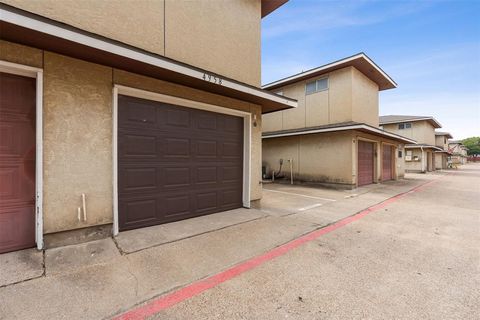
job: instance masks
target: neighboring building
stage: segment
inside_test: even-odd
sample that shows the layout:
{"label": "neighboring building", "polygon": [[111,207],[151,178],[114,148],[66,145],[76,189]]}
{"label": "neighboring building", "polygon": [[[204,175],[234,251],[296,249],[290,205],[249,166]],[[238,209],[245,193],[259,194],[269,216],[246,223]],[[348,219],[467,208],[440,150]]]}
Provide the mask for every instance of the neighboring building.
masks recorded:
{"label": "neighboring building", "polygon": [[3,0],[0,6],[0,81],[1,85],[0,134],[0,253],[35,246],[42,248],[57,240],[83,238],[93,234],[107,236],[119,231],[159,224],[250,205],[251,201],[261,199],[261,118],[263,113],[295,107],[297,101],[260,89],[260,46],[261,19],[287,0],[189,1],[160,0],[154,1],[93,1],[53,0],[29,1]]}
{"label": "neighboring building", "polygon": [[448,161],[450,157],[451,154],[449,150],[448,140],[453,138],[450,133],[446,132],[440,132],[436,131],[435,134],[435,145],[440,148],[441,148],[441,152],[440,150],[435,151],[435,168],[438,169],[447,169],[448,167]]}
{"label": "neighboring building", "polygon": [[402,157],[404,143],[414,143],[414,140],[384,131],[378,128],[378,95],[380,90],[395,88],[397,84],[363,53],[267,84],[263,88],[298,100],[298,108],[263,115],[263,162],[267,176],[280,169],[280,162],[283,162],[281,173],[287,177],[293,174],[295,181],[333,185],[350,188],[402,177],[404,173]]}
{"label": "neighboring building", "polygon": [[459,140],[450,140],[449,143],[449,150],[452,155],[451,158],[453,164],[458,164],[462,165],[467,163],[467,159],[468,157],[467,152],[468,150],[464,144]]}
{"label": "neighboring building", "polygon": [[435,129],[442,127],[437,120],[430,116],[389,115],[380,117],[380,127],[389,132],[401,135],[417,141],[415,144],[409,144],[405,145],[405,172],[426,172],[435,170],[435,157],[434,155],[436,151],[442,151],[442,149],[436,146],[435,133]]}

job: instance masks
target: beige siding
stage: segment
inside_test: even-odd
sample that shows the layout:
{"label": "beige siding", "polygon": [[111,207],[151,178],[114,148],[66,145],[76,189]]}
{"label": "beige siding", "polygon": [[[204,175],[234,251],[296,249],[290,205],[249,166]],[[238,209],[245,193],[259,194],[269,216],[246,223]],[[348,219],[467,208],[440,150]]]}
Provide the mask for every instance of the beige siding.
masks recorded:
{"label": "beige siding", "polygon": [[260,86],[260,38],[261,8],[260,1],[256,0],[228,1],[189,1],[167,0],[165,9],[166,15],[166,39],[165,52],[168,57],[218,73],[255,86]]}
{"label": "beige siding", "polygon": [[163,0],[117,0],[113,1],[107,0],[38,0],[34,1],[16,0],[2,0],[2,2],[73,26],[91,32],[141,48],[159,54],[164,55],[164,5]]}
{"label": "beige siding", "polygon": [[[351,82],[352,68],[345,68],[322,76],[303,81],[275,90],[275,92],[282,90],[285,96],[293,98],[298,100],[298,108],[272,113],[264,116],[264,132],[301,128],[330,124],[334,123],[352,121],[351,105],[352,101],[352,91]],[[328,76],[329,86],[328,90],[321,91],[307,95],[305,91],[305,83]]]}
{"label": "beige siding", "polygon": [[[264,128],[264,132],[310,127],[354,121],[361,123],[365,123],[378,128],[378,85],[369,79],[359,71],[352,67],[347,67],[322,76],[299,82],[273,91],[283,91],[284,95],[298,100],[298,108],[265,115],[264,120],[265,124]],[[324,77],[328,77],[329,85],[328,91],[326,90],[306,95],[305,90],[306,83]]]}
{"label": "beige siding", "polygon": [[351,67],[332,72],[329,76],[329,124],[352,121],[352,69]]}
{"label": "beige siding", "polygon": [[408,172],[422,172],[426,171],[427,161],[426,156],[426,152],[422,153],[421,149],[406,149],[405,154],[409,151],[413,152],[412,153],[412,159],[416,156],[418,157],[418,161],[405,161],[405,171]]}
{"label": "beige siding", "polygon": [[379,106],[378,95],[379,89],[378,85],[356,69],[352,68],[353,75],[352,88],[352,120],[356,122],[368,124],[377,128],[379,124]]}
{"label": "beige siding", "polygon": [[[45,52],[44,79],[44,226],[44,232],[48,233],[63,230],[108,223],[112,222],[112,106],[112,72],[110,68]],[[81,193],[87,194],[88,212],[88,222],[84,223],[77,220],[77,208],[81,206]]]}
{"label": "beige siding", "polygon": [[260,0],[211,1],[141,0],[38,0],[34,1],[16,0],[0,0],[5,3],[102,36],[109,38],[213,72],[255,86],[260,86],[260,41],[261,5]]}
{"label": "beige siding", "polygon": [[446,136],[435,136],[435,146],[439,147],[446,151],[448,150],[448,138],[447,140]]}
{"label": "beige siding", "polygon": [[280,159],[284,161],[282,172],[288,178],[291,174],[288,159],[293,159],[293,171],[295,180],[309,182],[335,184],[353,187],[357,184],[357,140],[367,140],[375,143],[376,152],[375,163],[375,181],[382,181],[382,161],[381,157],[383,144],[393,145],[395,154],[394,163],[395,171],[393,175],[395,179],[404,178],[405,168],[403,157],[398,159],[398,152],[399,144],[395,141],[358,131],[350,131],[302,135],[286,137],[263,139],[263,165],[267,166],[269,174],[273,170],[278,171]]}
{"label": "beige siding", "polygon": [[401,135],[408,138],[415,140],[420,144],[424,144],[435,145],[435,128],[431,124],[426,121],[415,121],[410,123],[412,124],[411,128],[405,129],[398,129],[398,124],[393,124],[383,125],[383,129],[390,132]]}
{"label": "beige siding", "polygon": [[263,163],[268,167],[270,172],[273,170],[278,171],[280,158],[285,161],[281,172],[289,176],[290,174],[289,163],[286,159],[293,159],[293,164],[294,180],[299,179],[303,181],[325,183],[333,183],[349,185],[353,185],[352,174],[352,137],[350,132],[344,132],[342,133],[335,133],[317,134],[279,138],[263,139]]}
{"label": "beige siding", "polygon": [[14,63],[21,64],[34,67],[42,68],[43,64],[43,60],[42,51],[34,48],[13,43],[2,40],[0,40],[0,59],[6,61]]}

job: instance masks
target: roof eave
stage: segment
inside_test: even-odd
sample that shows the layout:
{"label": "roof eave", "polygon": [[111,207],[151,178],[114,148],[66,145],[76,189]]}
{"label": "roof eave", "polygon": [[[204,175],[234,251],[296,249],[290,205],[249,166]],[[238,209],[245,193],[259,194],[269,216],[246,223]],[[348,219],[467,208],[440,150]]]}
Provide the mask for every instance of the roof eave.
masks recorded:
{"label": "roof eave", "polygon": [[271,13],[276,10],[290,0],[262,0],[261,3],[261,17],[263,18],[270,14]]}
{"label": "roof eave", "polygon": [[276,132],[264,133],[262,136],[263,139],[283,137],[290,136],[310,134],[331,132],[353,130],[357,130],[366,132],[371,134],[378,135],[394,140],[398,141],[402,143],[416,143],[416,141],[411,139],[376,128],[365,124],[360,123],[358,124],[354,124],[336,127],[331,127],[316,129],[310,129],[306,128],[305,130],[293,131]]}
{"label": "roof eave", "polygon": [[[397,87],[397,83],[377,65],[364,53],[360,53],[355,55],[329,63],[325,65],[315,68],[281,79],[275,81],[262,86],[262,89],[273,90],[311,78],[320,76],[334,71],[352,66],[357,68],[362,73],[378,84],[380,92],[382,90],[392,89]],[[379,81],[371,75],[372,72],[377,72],[384,81]],[[364,66],[360,70],[358,65],[354,65],[356,61],[363,61]]]}
{"label": "roof eave", "polygon": [[246,84],[215,73],[182,63],[99,35],[87,32],[72,26],[10,6],[0,3],[0,17],[1,39],[61,54],[83,60],[159,79],[205,91],[241,100],[260,105],[263,113],[283,110],[297,107],[297,101],[284,96],[277,95],[257,87]]}

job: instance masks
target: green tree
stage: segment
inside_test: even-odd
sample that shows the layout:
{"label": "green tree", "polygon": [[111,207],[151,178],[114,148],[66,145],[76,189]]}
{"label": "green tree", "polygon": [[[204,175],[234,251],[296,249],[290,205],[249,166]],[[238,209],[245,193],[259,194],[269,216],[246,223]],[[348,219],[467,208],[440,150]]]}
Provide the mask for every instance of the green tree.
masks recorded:
{"label": "green tree", "polygon": [[467,151],[468,155],[480,154],[480,137],[470,137],[463,140],[462,139],[462,143],[466,146],[468,150]]}

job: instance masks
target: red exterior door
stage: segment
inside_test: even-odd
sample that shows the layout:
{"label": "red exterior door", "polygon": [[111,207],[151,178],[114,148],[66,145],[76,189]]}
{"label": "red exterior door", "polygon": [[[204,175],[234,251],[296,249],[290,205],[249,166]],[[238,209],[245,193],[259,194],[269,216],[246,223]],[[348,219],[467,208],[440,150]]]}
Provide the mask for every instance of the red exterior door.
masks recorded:
{"label": "red exterior door", "polygon": [[36,119],[35,94],[35,79],[0,72],[0,253],[31,247],[35,245],[35,163],[36,137],[35,123]]}
{"label": "red exterior door", "polygon": [[358,186],[366,185],[373,183],[374,179],[374,144],[370,142],[358,141]]}
{"label": "red exterior door", "polygon": [[382,168],[382,181],[392,180],[393,176],[393,150],[392,146],[386,145],[383,146]]}

